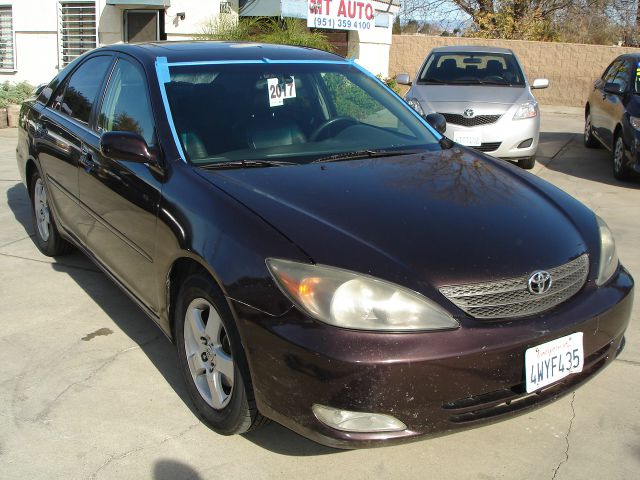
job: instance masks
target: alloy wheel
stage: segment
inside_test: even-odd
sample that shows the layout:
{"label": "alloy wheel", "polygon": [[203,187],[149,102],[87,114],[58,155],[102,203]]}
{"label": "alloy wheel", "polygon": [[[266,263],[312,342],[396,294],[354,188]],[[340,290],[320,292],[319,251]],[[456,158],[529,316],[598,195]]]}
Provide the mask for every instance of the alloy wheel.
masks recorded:
{"label": "alloy wheel", "polygon": [[50,228],[51,228],[49,207],[48,205],[46,193],[42,179],[38,178],[35,185],[34,192],[34,208],[37,228],[40,236],[44,242],[48,241],[50,234]]}
{"label": "alloy wheel", "polygon": [[585,122],[584,133],[584,139],[585,143],[589,142],[590,141],[591,129],[590,115],[587,115]]}
{"label": "alloy wheel", "polygon": [[200,395],[206,403],[216,410],[221,410],[229,403],[233,391],[234,379],[234,363],[228,336],[219,314],[210,302],[203,298],[195,298],[186,309],[184,325],[184,334],[185,352],[189,369],[195,385]]}
{"label": "alloy wheel", "polygon": [[623,140],[621,136],[618,136],[616,140],[613,158],[614,164],[614,168],[615,172],[619,174],[623,172],[624,146]]}

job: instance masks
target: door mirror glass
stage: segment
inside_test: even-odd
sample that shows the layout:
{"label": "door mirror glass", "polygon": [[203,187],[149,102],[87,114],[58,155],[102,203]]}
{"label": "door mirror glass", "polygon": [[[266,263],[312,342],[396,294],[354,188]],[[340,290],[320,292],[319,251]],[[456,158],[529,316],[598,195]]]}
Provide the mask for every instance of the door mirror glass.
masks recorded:
{"label": "door mirror glass", "polygon": [[534,80],[531,86],[531,89],[544,89],[549,87],[549,80],[544,78],[539,78]]}
{"label": "door mirror glass", "polygon": [[149,147],[144,139],[138,134],[130,132],[120,131],[107,132],[102,135],[100,139],[100,152],[106,157],[115,160],[122,160],[153,165],[157,164],[157,157],[154,150]]}
{"label": "door mirror glass", "polygon": [[438,113],[433,113],[426,115],[425,119],[433,128],[441,134],[444,135],[446,128],[446,119],[442,114]]}
{"label": "door mirror glass", "polygon": [[622,88],[622,86],[616,83],[611,82],[607,82],[604,87],[604,91],[607,93],[618,95],[622,93],[623,93]]}

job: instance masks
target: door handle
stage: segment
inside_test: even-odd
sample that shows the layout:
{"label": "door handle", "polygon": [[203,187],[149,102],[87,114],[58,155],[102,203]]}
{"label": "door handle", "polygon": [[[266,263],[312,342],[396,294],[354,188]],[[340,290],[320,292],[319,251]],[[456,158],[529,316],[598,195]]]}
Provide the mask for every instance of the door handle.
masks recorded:
{"label": "door handle", "polygon": [[91,152],[83,145],[81,148],[81,155],[79,158],[79,163],[88,171],[92,169],[95,165]]}
{"label": "door handle", "polygon": [[38,122],[35,126],[34,135],[38,137],[42,137],[46,136],[48,132],[46,127],[43,125],[39,123]]}

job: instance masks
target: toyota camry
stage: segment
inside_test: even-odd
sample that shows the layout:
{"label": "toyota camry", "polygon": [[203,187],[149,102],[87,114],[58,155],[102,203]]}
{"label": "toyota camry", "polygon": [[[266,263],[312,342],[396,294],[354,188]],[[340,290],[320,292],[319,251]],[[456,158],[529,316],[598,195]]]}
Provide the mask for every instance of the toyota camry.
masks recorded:
{"label": "toyota camry", "polygon": [[622,349],[632,306],[633,279],[618,260],[613,237],[605,222],[574,198],[528,172],[443,138],[444,120],[436,115],[425,119],[357,63],[313,49],[244,43],[187,42],[108,46],[78,57],[21,108],[17,161],[31,200],[36,244],[44,255],[62,255],[74,246],[92,259],[176,344],[177,360],[196,410],[205,423],[221,434],[245,433],[271,419],[319,443],[342,448],[367,447],[459,430],[527,411],[566,394],[607,366]]}

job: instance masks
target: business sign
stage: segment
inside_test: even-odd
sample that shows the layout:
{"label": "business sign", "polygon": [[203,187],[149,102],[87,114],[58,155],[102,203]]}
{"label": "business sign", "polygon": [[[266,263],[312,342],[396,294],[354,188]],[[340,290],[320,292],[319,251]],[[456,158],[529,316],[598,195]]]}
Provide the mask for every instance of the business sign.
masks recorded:
{"label": "business sign", "polygon": [[370,30],[374,28],[374,17],[375,11],[371,0],[307,0],[308,7],[307,26],[313,28],[351,30]]}

